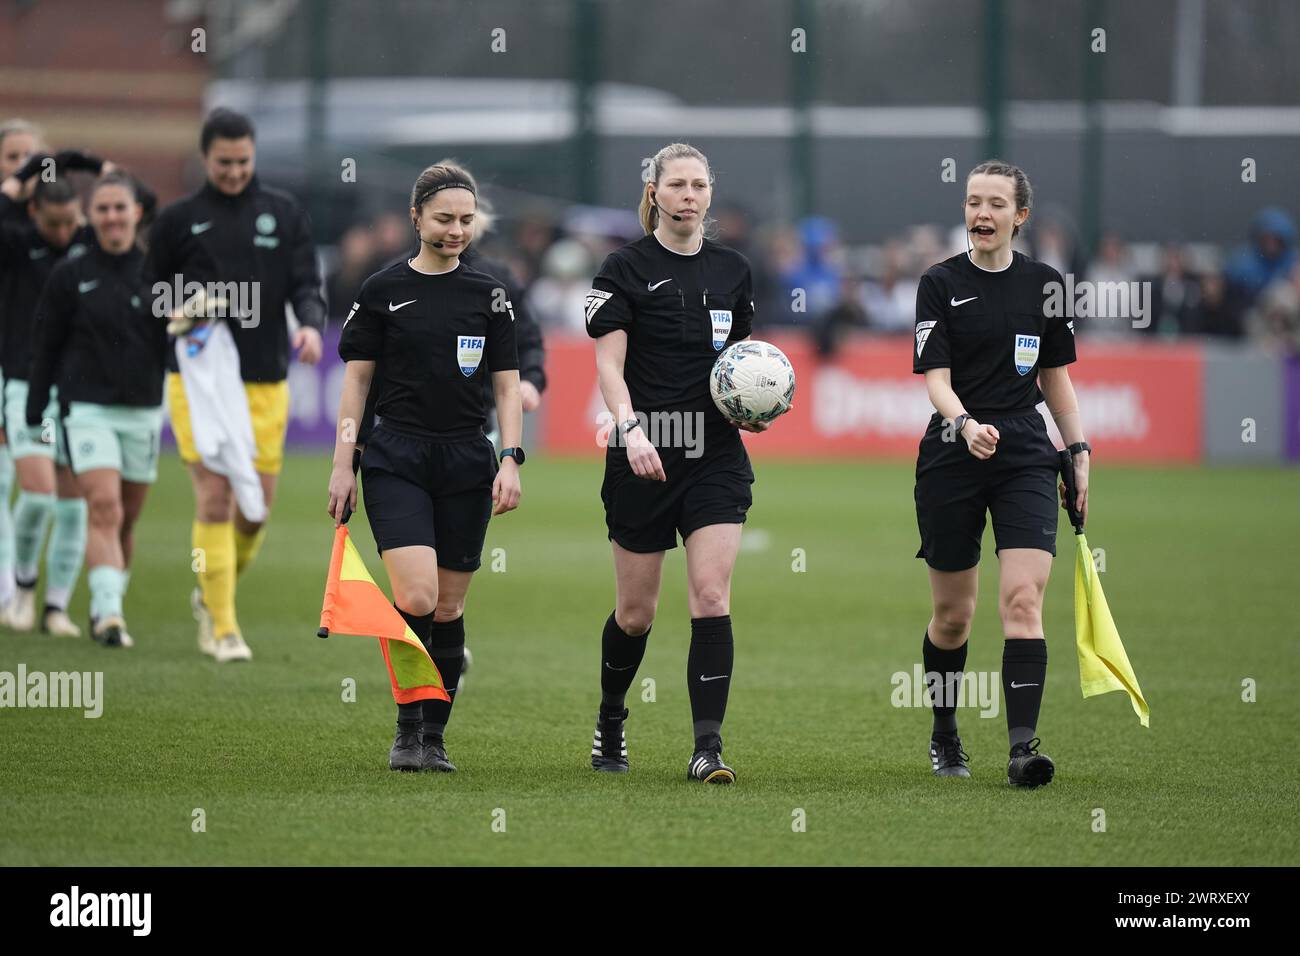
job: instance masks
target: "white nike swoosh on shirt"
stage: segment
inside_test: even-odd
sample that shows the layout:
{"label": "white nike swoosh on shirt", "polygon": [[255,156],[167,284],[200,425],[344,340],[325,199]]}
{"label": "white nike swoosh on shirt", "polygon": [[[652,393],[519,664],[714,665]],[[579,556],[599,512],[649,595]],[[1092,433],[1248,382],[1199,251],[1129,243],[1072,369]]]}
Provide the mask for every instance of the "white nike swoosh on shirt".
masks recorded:
{"label": "white nike swoosh on shirt", "polygon": [[725,678],[730,676],[728,675],[717,675],[712,677],[708,677],[701,675],[700,679],[702,682],[706,682]]}
{"label": "white nike swoosh on shirt", "polygon": [[653,291],[662,285],[671,280],[672,279],[665,279],[653,284],[648,283],[647,287],[649,291]]}
{"label": "white nike swoosh on shirt", "polygon": [[1011,689],[1018,689],[1026,687],[1041,686],[1036,683],[1027,683],[1017,684],[1014,680],[1011,684]]}
{"label": "white nike swoosh on shirt", "polygon": [[78,287],[78,291],[83,294],[96,288],[99,284],[99,280],[92,280],[88,281],[79,282]]}
{"label": "white nike swoosh on shirt", "polygon": [[407,305],[411,304],[418,300],[409,300],[405,302],[395,305],[390,300],[389,307],[390,312],[394,312],[402,308]]}
{"label": "white nike swoosh on shirt", "polygon": [[196,235],[201,234],[211,228],[213,224],[211,220],[203,223],[195,223],[191,225],[191,234]]}
{"label": "white nike swoosh on shirt", "polygon": [[972,297],[960,300],[956,300],[955,297],[950,298],[950,305],[955,307],[978,298],[977,296]]}

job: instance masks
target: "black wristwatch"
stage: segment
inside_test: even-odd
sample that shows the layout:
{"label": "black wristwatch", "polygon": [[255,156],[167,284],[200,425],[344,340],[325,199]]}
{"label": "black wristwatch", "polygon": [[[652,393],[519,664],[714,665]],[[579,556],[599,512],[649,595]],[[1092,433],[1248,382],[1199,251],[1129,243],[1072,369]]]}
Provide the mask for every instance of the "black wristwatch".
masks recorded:
{"label": "black wristwatch", "polygon": [[1069,445],[1067,449],[1072,456],[1076,455],[1080,452],[1088,452],[1091,456],[1092,449],[1088,442],[1082,441]]}
{"label": "black wristwatch", "polygon": [[953,423],[954,433],[960,437],[965,424],[970,420],[971,416],[964,413],[951,420]]}
{"label": "black wristwatch", "polygon": [[525,454],[522,447],[510,447],[502,449],[499,455],[499,461],[503,462],[506,457],[512,457],[517,465],[522,465],[525,460]]}

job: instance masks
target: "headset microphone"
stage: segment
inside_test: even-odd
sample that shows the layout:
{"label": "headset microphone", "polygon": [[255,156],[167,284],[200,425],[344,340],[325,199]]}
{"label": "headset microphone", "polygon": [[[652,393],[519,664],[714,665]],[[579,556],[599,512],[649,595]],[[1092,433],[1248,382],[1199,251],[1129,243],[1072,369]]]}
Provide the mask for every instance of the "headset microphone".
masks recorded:
{"label": "headset microphone", "polygon": [[444,244],[441,242],[431,242],[424,240],[419,231],[418,224],[413,221],[413,225],[415,228],[417,235],[417,239],[423,244],[428,245],[434,248],[440,249],[444,248]]}
{"label": "headset microphone", "polygon": [[656,194],[652,194],[651,198],[653,203],[660,211],[674,220],[679,222],[682,221],[682,216],[670,213],[657,202]]}

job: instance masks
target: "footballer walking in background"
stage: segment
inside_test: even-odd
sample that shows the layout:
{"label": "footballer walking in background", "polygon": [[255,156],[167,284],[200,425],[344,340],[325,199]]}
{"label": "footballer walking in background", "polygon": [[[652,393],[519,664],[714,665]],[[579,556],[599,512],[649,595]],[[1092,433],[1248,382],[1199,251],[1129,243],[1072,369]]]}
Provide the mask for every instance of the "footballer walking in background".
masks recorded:
{"label": "footballer walking in background", "polygon": [[143,253],[136,244],[136,229],[143,212],[132,178],[115,170],[98,178],[89,200],[94,242],[85,255],[67,258],[51,272],[40,301],[34,325],[33,355],[25,415],[27,427],[39,429],[47,418],[49,389],[57,384],[61,403],[68,410],[64,422],[71,465],[89,508],[89,531],[86,548],[92,637],[102,645],[130,647],[134,643],[126,628],[123,607],[134,543],[133,528],[141,512],[150,484],[156,479],[162,415],[162,385],[167,335],[164,323],[153,315],[148,287],[142,280]]}
{"label": "footballer walking in background", "polygon": [[[479,567],[489,519],[516,508],[520,497],[522,415],[513,313],[496,306],[499,281],[462,263],[461,256],[474,237],[478,187],[467,170],[447,163],[426,167],[413,186],[410,211],[421,251],[367,278],[344,325],[338,350],[346,363],[328,508],[337,525],[356,504],[355,433],[378,365],[384,370],[374,402],[375,424],[359,460],[366,513],[392,587],[394,606],[429,651],[451,700],[398,704],[397,731],[388,759],[391,770],[452,772],[456,769],[445,749],[445,731],[456,695],[465,642],[465,600],[473,574]],[[491,378],[503,448],[498,456],[483,430],[487,419],[482,380]]]}
{"label": "footballer walking in background", "polygon": [[1086,512],[1090,447],[1086,442],[1067,366],[1075,361],[1074,329],[1065,317],[1046,317],[1044,307],[1047,283],[1064,284],[1058,271],[1012,250],[1011,242],[1031,213],[1032,189],[1022,169],[1006,163],[988,160],[968,174],[964,207],[970,249],[931,267],[919,281],[912,371],[923,375],[935,412],[920,444],[914,493],[922,556],[928,564],[934,610],[921,649],[934,709],[930,756],[935,775],[970,777],[968,759],[957,732],[955,695],[966,663],[967,641],[976,604],[981,540],[987,513],[991,514],[1000,568],[999,609],[1004,638],[1002,679],[1010,747],[1008,781],[1015,786],[1035,787],[1052,781],[1055,764],[1039,751],[1036,731],[1048,665],[1041,606],[1055,551],[1058,457],[1036,404],[1044,400],[1074,458],[1079,510]]}
{"label": "footballer walking in background", "polygon": [[[198,192],[162,210],[151,232],[146,276],[150,284],[220,283],[241,302],[225,316],[234,338],[256,445],[255,467],[267,507],[271,505],[282,465],[289,404],[287,377],[291,346],[301,363],[314,364],[320,359],[325,312],[321,280],[308,215],[289,194],[261,184],[255,174],[255,132],[249,119],[228,109],[216,109],[205,119],[200,144],[208,180]],[[236,579],[251,567],[265,536],[265,521],[251,521],[238,509],[229,479],[205,464],[196,448],[191,418],[216,412],[190,404],[174,353],[169,352],[166,392],[180,455],[188,468],[197,503],[191,544],[205,556],[191,601],[199,627],[199,648],[221,662],[251,659],[252,653],[241,633],[235,611]],[[290,337],[285,304],[291,304],[300,327]]]}
{"label": "footballer walking in background", "polygon": [[[628,771],[625,697],[643,657],[657,607],[665,552],[676,547],[679,533],[686,549],[691,638],[687,669],[695,748],[687,769],[689,779],[725,784],[735,782],[735,771],[722,761],[722,730],[734,659],[729,587],[755,478],[737,427],[724,419],[709,395],[708,375],[723,347],[750,335],[753,313],[751,272],[745,257],[704,235],[714,180],[706,156],[690,145],[674,142],[643,162],[640,220],[646,235],[608,255],[586,300],[587,331],[595,340],[599,387],[613,419],[601,493],[616,574],[616,606],[603,626],[601,662],[601,700],[591,753],[593,769],[609,772]],[[702,423],[694,448],[686,447],[693,421]]]}
{"label": "footballer walking in background", "polygon": [[85,223],[79,193],[66,174],[78,171],[97,175],[109,165],[96,157],[68,149],[53,156],[35,149],[35,142],[27,160],[0,185],[0,267],[5,279],[0,291],[0,368],[3,372],[3,410],[5,430],[19,485],[9,533],[13,548],[6,581],[12,573],[16,587],[3,613],[3,623],[18,631],[30,631],[36,624],[36,589],[41,555],[50,534],[44,609],[40,619],[41,631],[59,636],[79,636],[81,630],[69,619],[67,608],[84,560],[87,529],[86,503],[69,467],[56,387],[48,394],[40,429],[47,435],[31,434],[26,423],[32,330],[37,304],[51,271],[65,256],[73,259],[95,245],[92,231]]}
{"label": "footballer walking in background", "polygon": [[[10,503],[15,475],[14,461],[3,427],[3,415],[0,413],[0,625],[7,624],[8,611],[15,596],[15,579],[14,532]],[[28,158],[40,146],[40,134],[36,127],[24,120],[14,118],[0,123],[0,182],[5,182],[26,163]],[[26,214],[22,204],[26,197],[15,188],[11,195],[7,190],[0,202],[0,220],[20,220]],[[0,341],[3,341],[3,300],[9,280],[7,270],[0,273]],[[0,379],[0,404],[3,400],[3,381]]]}

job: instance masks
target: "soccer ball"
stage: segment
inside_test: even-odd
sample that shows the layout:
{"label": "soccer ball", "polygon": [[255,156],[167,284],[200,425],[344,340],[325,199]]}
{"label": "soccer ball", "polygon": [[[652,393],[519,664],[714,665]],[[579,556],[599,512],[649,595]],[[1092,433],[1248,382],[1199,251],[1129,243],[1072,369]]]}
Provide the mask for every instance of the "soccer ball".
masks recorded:
{"label": "soccer ball", "polygon": [[709,379],[710,395],[724,418],[736,424],[750,424],[771,422],[789,410],[795,390],[795,375],[792,365],[780,349],[767,342],[750,340],[733,344],[723,351],[712,368]]}

